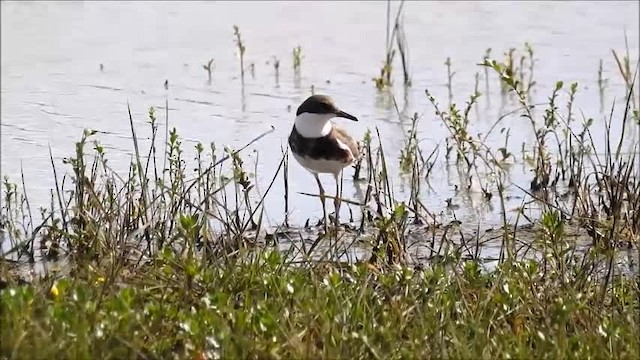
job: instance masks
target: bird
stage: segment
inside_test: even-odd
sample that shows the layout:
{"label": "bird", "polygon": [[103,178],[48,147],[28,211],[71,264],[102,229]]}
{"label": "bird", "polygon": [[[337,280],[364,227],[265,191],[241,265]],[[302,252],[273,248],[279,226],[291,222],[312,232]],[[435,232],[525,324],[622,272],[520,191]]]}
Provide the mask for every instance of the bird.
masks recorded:
{"label": "bird", "polygon": [[326,173],[333,175],[336,185],[336,194],[334,198],[335,218],[335,228],[339,227],[340,189],[340,175],[344,168],[354,163],[361,155],[358,142],[343,129],[336,125],[331,119],[338,117],[358,121],[356,117],[339,109],[329,95],[315,94],[306,99],[297,109],[296,116],[288,141],[289,147],[293,156],[299,164],[313,175],[317,183],[322,204],[325,234],[328,231],[325,199],[325,191],[319,178],[319,174]]}

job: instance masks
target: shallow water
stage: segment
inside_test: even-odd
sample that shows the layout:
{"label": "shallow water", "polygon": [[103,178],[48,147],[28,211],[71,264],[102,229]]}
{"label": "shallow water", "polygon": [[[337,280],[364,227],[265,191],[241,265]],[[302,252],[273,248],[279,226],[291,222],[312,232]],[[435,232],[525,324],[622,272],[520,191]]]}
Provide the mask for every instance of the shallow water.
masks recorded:
{"label": "shallow water", "polygon": [[[297,105],[314,91],[332,95],[340,107],[361,119],[356,123],[339,122],[361,139],[366,130],[378,127],[394,175],[398,173],[398,155],[410,124],[408,119],[415,111],[421,116],[418,135],[426,155],[448,135],[423,92],[428,88],[443,106],[448,100],[445,60],[450,56],[455,73],[452,86],[454,103],[463,104],[474,90],[476,72],[481,73],[480,90],[484,92],[483,68],[477,66],[488,47],[499,60],[510,47],[521,49],[524,42],[532,43],[536,57],[534,103],[545,103],[556,80],[580,83],[576,108],[595,120],[596,141],[602,142],[603,120],[615,98],[620,104],[625,89],[610,51],[624,52],[626,30],[631,59],[638,59],[639,6],[637,2],[406,2],[405,7],[405,30],[409,47],[412,87],[404,89],[398,76],[393,94],[402,113],[399,117],[389,94],[378,93],[371,79],[379,74],[385,51],[385,27],[387,7],[386,2],[130,2],[2,2],[1,174],[19,182],[22,167],[32,206],[49,204],[49,190],[54,184],[48,150],[49,145],[59,170],[63,157],[71,156],[84,128],[100,130],[99,139],[105,146],[112,166],[125,172],[133,155],[127,108],[130,104],[139,137],[147,136],[147,110],[156,106],[161,135],[165,132],[164,100],[169,104],[169,127],[176,127],[185,145],[187,159],[196,155],[192,147],[198,142],[239,147],[273,126],[275,131],[242,153],[250,170],[257,160],[258,185],[263,191],[278,167]],[[459,180],[454,166],[445,164],[442,147],[429,183],[422,195],[429,210],[451,217],[444,200],[453,197]],[[290,167],[290,223],[299,224],[322,213],[318,200],[296,194],[315,191],[314,179],[294,162]],[[480,191],[453,199],[461,206],[455,215],[465,223],[489,225],[497,223],[499,206],[496,199],[491,206],[482,205]],[[513,108],[501,108],[498,83],[493,77],[488,96],[481,97],[472,122],[473,132],[486,132],[499,116]],[[266,200],[268,225],[281,224],[284,214],[282,181],[277,181]],[[531,127],[520,117],[507,118],[503,124],[512,128],[510,143],[512,153],[518,151],[523,141],[531,142]],[[242,86],[232,27],[238,25],[246,45],[246,66],[255,63],[255,78],[248,68]],[[604,77],[609,79],[605,101],[605,112],[601,112],[597,80],[598,60],[604,60]],[[532,176],[523,164],[516,164],[509,175],[513,184],[527,188]],[[292,73],[292,47],[302,46],[304,56],[299,79]],[[344,197],[358,199],[349,168],[345,176]],[[407,198],[409,189],[398,176],[394,180],[395,196]],[[520,190],[510,187],[508,209],[521,205]],[[202,65],[210,58],[216,59],[211,85]],[[504,136],[496,136],[488,140],[493,147],[503,146]],[[273,56],[281,60],[278,83],[273,69]],[[328,176],[325,188],[334,189]],[[396,62],[396,76],[401,66]]]}

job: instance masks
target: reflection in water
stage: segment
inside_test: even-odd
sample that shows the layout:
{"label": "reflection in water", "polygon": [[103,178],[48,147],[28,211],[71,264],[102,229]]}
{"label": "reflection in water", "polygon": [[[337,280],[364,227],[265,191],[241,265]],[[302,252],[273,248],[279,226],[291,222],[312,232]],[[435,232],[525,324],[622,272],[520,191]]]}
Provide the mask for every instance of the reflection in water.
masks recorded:
{"label": "reflection in water", "polygon": [[293,79],[293,85],[294,89],[299,90],[301,90],[302,85],[300,72],[299,70],[294,70]]}
{"label": "reflection in water", "polygon": [[391,90],[387,89],[382,89],[384,90],[376,92],[375,97],[375,102],[374,104],[376,109],[384,111],[387,116],[383,119],[390,121],[392,117],[395,117],[395,114],[389,117],[389,115],[394,108],[394,96]]}
{"label": "reflection in water", "polygon": [[245,112],[246,110],[246,102],[245,87],[244,80],[242,81],[241,90],[241,106],[242,112]]}
{"label": "reflection in water", "polygon": [[[279,88],[280,87],[279,80],[279,76],[280,60],[275,56],[273,56],[272,59],[274,66],[275,84],[276,88]],[[268,61],[267,64],[268,66]]]}

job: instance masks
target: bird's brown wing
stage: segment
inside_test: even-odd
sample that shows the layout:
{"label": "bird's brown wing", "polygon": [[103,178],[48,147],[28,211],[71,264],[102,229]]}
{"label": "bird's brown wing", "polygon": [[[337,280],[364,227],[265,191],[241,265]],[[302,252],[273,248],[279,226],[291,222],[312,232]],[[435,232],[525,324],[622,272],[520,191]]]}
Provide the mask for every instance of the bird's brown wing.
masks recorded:
{"label": "bird's brown wing", "polygon": [[[306,138],[299,134],[294,126],[289,136],[288,141],[292,151],[302,156],[318,159],[336,160],[346,164],[350,163],[358,157],[359,152],[356,144],[344,131],[334,126],[332,130],[328,135],[318,138]],[[350,149],[348,150],[340,146],[338,139]]]}

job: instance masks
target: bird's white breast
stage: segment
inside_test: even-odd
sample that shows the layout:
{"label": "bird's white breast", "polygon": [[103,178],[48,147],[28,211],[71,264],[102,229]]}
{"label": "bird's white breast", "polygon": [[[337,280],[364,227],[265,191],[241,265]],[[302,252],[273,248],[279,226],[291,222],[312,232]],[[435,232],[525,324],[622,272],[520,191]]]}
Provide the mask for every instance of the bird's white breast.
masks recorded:
{"label": "bird's white breast", "polygon": [[303,156],[293,153],[294,158],[308,171],[314,173],[328,173],[332,174],[336,177],[348,164],[337,160],[323,159],[316,159],[305,156]]}

